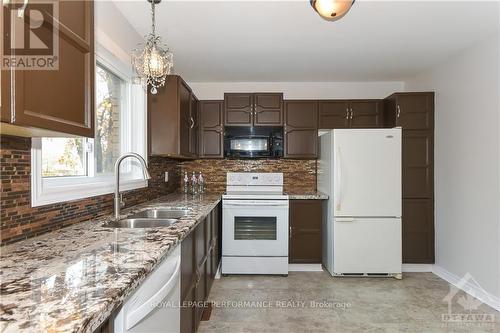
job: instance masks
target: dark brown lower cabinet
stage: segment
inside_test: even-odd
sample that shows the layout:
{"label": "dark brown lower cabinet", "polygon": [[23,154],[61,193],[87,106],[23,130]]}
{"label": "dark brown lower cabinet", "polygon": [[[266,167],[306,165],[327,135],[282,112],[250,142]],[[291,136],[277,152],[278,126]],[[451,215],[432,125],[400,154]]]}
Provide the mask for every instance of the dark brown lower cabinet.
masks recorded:
{"label": "dark brown lower cabinet", "polygon": [[197,329],[203,313],[204,308],[201,304],[206,300],[207,293],[206,286],[207,272],[206,268],[207,254],[207,230],[211,220],[210,213],[205,220],[196,227],[195,232],[195,250],[196,266],[195,270],[196,274],[196,287],[195,298],[197,305],[195,308],[195,328]]}
{"label": "dark brown lower cabinet", "polygon": [[190,333],[195,331],[195,309],[194,305],[195,299],[195,293],[196,289],[194,284],[188,291],[184,299],[181,299],[181,318],[180,322],[181,328],[181,332]]}
{"label": "dark brown lower cabinet", "polygon": [[218,224],[220,215],[219,212],[218,207],[211,212],[211,218],[208,229],[209,236],[209,240],[207,243],[208,248],[207,263],[207,290],[210,290],[214,281],[217,270],[219,264],[219,260],[218,256],[219,252],[219,245],[218,247],[219,236],[218,234],[220,229]]}
{"label": "dark brown lower cabinet", "polygon": [[289,209],[289,223],[290,227],[289,242],[289,263],[321,263],[322,259],[322,234],[323,200],[290,200]]}
{"label": "dark brown lower cabinet", "polygon": [[203,302],[207,300],[208,293],[207,290],[207,268],[206,255],[204,261],[199,267],[198,265],[197,274],[197,281],[195,290],[195,298],[196,302],[195,311],[195,326],[196,330],[197,330],[203,314],[203,312],[205,309]]}
{"label": "dark brown lower cabinet", "polygon": [[434,208],[432,199],[403,199],[402,223],[403,253],[404,262],[417,263],[428,263],[432,261],[434,257]]}
{"label": "dark brown lower cabinet", "polygon": [[195,317],[193,303],[195,300],[196,281],[195,268],[194,244],[195,230],[188,235],[181,243],[181,331],[186,333],[194,331],[194,327]]}
{"label": "dark brown lower cabinet", "polygon": [[114,331],[113,321],[114,319],[114,315],[113,315],[109,318],[96,329],[93,333],[113,333]]}
{"label": "dark brown lower cabinet", "polygon": [[211,213],[182,241],[181,264],[181,303],[183,306],[181,309],[181,332],[186,333],[192,333],[197,331],[204,309],[203,303],[207,300],[211,287],[215,278],[215,274],[220,261],[218,240],[220,237],[219,231],[220,219],[220,205],[213,209]]}

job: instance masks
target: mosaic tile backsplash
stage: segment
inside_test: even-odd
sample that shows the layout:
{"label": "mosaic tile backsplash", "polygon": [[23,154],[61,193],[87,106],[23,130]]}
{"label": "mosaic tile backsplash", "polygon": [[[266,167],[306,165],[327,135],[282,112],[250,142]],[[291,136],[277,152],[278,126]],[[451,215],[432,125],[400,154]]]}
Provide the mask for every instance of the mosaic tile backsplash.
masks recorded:
{"label": "mosaic tile backsplash", "polygon": [[[1,135],[0,140],[0,245],[3,245],[42,234],[66,226],[113,213],[113,198],[111,194],[84,199],[36,207],[31,207],[31,188],[30,184],[31,160],[31,138],[26,138]],[[149,157],[149,170],[152,177],[147,188],[130,191],[125,193],[124,198],[127,207],[151,200],[176,191],[180,182],[180,176],[178,162],[162,157]],[[169,171],[169,183],[164,183],[164,171]]]}
{"label": "mosaic tile backsplash", "polygon": [[[80,222],[113,213],[113,198],[111,194],[84,199],[36,207],[31,207],[31,138],[26,138],[0,135],[0,245],[4,245],[39,235]],[[313,193],[316,189],[316,160],[288,160],[284,159],[276,160],[205,160],[177,161],[162,157],[149,157],[149,170],[152,178],[147,189],[141,189],[125,192],[124,199],[127,207],[148,201],[179,190],[181,185],[181,179],[184,172],[202,171],[206,180],[206,191],[216,193],[225,192],[226,172],[284,172],[285,192],[291,194]],[[164,171],[169,171],[169,183],[164,182]]]}
{"label": "mosaic tile backsplash", "polygon": [[226,175],[227,172],[284,172],[284,191],[289,194],[304,193],[311,193],[316,191],[316,160],[310,160],[266,159],[244,160],[223,159],[225,160],[203,160],[185,161],[181,163],[181,174],[188,172],[190,176],[193,171],[197,172],[201,171],[206,179],[206,192],[217,192],[221,193],[225,191]]}

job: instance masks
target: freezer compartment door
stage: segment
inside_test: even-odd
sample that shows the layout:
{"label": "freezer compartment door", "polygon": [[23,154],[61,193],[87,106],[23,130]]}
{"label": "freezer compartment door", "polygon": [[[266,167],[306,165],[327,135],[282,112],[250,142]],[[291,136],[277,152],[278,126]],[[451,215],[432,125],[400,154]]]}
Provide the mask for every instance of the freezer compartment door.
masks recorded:
{"label": "freezer compartment door", "polygon": [[338,274],[361,273],[401,273],[402,265],[402,253],[401,218],[335,218],[333,222],[334,226],[334,273]]}
{"label": "freezer compartment door", "polygon": [[402,204],[401,165],[401,129],[340,129],[334,131],[334,143],[333,147],[334,161],[333,171],[334,185],[334,198],[333,202],[334,216],[387,217],[400,217]]}

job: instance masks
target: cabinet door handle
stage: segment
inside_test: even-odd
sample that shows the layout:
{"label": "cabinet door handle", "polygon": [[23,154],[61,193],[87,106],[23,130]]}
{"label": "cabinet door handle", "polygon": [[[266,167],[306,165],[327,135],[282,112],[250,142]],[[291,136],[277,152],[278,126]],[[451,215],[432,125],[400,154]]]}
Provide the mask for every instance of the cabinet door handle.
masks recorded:
{"label": "cabinet door handle", "polygon": [[353,119],[353,115],[354,113],[352,109],[352,106],[350,110],[351,110],[350,113],[351,111],[350,117],[351,121]]}
{"label": "cabinet door handle", "polygon": [[191,123],[190,127],[191,129],[194,128],[195,123],[193,117],[190,117],[190,121]]}
{"label": "cabinet door handle", "polygon": [[401,111],[399,104],[397,106],[397,118],[399,118],[400,117]]}
{"label": "cabinet door handle", "polygon": [[[25,13],[25,10],[28,4],[28,0],[24,0],[23,3],[22,8],[21,6],[18,10],[17,17],[19,18],[23,18]],[[6,5],[10,3],[10,1],[6,1],[6,4],[4,1],[4,5]]]}
{"label": "cabinet door handle", "polygon": [[349,112],[350,112],[348,107],[347,109],[346,107],[346,119],[349,119]]}
{"label": "cabinet door handle", "polygon": [[292,228],[290,225],[289,230],[289,237],[291,240],[292,236]]}
{"label": "cabinet door handle", "polygon": [[198,284],[201,279],[201,275],[198,269],[197,268],[195,273],[196,275],[196,282],[194,283]]}

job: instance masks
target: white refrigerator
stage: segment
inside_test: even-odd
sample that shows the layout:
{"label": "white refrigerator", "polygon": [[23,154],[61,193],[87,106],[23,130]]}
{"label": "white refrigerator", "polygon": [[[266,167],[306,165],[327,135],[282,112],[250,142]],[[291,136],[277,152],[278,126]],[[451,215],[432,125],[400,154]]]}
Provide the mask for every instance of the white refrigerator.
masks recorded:
{"label": "white refrigerator", "polygon": [[329,195],[323,227],[323,264],[333,276],[392,276],[401,279],[402,261],[402,234],[401,218],[402,212],[401,149],[402,135],[400,127],[392,129],[336,129],[320,134],[320,157],[318,163],[318,190]]}

